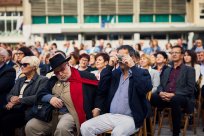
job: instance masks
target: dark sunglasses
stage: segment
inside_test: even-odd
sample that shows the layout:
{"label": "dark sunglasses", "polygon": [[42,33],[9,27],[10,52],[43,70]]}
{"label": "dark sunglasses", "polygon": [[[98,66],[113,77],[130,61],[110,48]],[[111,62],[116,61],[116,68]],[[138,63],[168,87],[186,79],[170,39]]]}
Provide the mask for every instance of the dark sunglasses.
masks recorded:
{"label": "dark sunglasses", "polygon": [[22,66],[25,67],[26,67],[30,64],[28,63],[20,63],[21,68]]}

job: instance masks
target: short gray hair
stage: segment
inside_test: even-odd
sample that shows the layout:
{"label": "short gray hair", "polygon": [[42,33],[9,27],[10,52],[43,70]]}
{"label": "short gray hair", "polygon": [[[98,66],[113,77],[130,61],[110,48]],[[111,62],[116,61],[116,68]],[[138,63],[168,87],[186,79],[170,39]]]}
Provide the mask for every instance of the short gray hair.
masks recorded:
{"label": "short gray hair", "polygon": [[35,56],[27,56],[25,57],[20,61],[29,60],[30,67],[31,66],[38,68],[40,64],[40,60]]}

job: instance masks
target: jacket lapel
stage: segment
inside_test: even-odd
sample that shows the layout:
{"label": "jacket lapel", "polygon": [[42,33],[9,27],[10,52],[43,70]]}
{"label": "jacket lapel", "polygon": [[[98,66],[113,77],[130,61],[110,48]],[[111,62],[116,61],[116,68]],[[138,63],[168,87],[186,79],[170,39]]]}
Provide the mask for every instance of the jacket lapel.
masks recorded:
{"label": "jacket lapel", "polygon": [[181,67],[180,72],[176,81],[177,86],[179,84],[181,83],[178,83],[184,79],[184,77],[183,79],[185,72],[186,68],[185,70],[185,64],[182,64]]}
{"label": "jacket lapel", "polygon": [[[25,88],[24,90],[26,90],[29,86],[33,84],[33,81],[34,83],[36,79],[37,81],[38,75],[39,74],[35,74],[34,76]],[[24,83],[26,79],[26,77],[24,81],[24,82],[21,83],[23,83],[21,87],[22,87]],[[30,90],[29,93],[31,92]],[[25,92],[26,94],[26,91]]]}
{"label": "jacket lapel", "polygon": [[117,72],[113,78],[112,76],[112,80],[113,82],[114,80],[113,85],[111,90],[113,91],[111,94],[111,100],[112,100],[118,88],[120,80],[121,73],[120,69],[117,69]]}
{"label": "jacket lapel", "polygon": [[172,68],[166,68],[166,70],[165,70],[163,75],[165,75],[163,79],[162,79],[165,86],[167,85],[168,81],[171,71]]}

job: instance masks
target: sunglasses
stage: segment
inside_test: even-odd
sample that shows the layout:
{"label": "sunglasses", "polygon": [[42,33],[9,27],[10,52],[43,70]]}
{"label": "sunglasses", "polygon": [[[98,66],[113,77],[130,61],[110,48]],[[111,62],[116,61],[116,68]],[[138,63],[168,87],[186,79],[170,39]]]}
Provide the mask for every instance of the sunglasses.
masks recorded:
{"label": "sunglasses", "polygon": [[28,63],[20,63],[20,66],[22,67],[26,67],[31,64]]}

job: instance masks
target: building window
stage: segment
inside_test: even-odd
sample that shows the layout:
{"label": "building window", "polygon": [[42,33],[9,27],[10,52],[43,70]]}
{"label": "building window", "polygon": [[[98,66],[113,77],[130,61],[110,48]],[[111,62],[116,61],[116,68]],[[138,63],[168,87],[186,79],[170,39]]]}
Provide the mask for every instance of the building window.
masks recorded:
{"label": "building window", "polygon": [[154,20],[153,19],[153,15],[152,14],[150,15],[140,15],[140,22],[153,22]]}
{"label": "building window", "polygon": [[166,34],[164,33],[156,33],[158,34],[154,34],[153,37],[155,39],[164,39],[162,40],[166,39]]}
{"label": "building window", "polygon": [[10,32],[12,31],[12,24],[11,20],[6,20],[6,24],[7,28],[6,26],[7,30],[5,31]]}
{"label": "building window", "polygon": [[200,3],[200,19],[204,19],[204,3]]}
{"label": "building window", "polygon": [[97,39],[100,40],[100,39],[107,40],[108,39],[108,35],[104,34],[99,34],[101,35],[97,35]]}
{"label": "building window", "polygon": [[96,36],[94,35],[85,35],[85,40],[92,40],[96,39]]}
{"label": "building window", "polygon": [[78,21],[77,20],[77,16],[64,16],[64,23],[77,23]]}
{"label": "building window", "polygon": [[124,40],[132,40],[133,39],[133,35],[131,34],[124,34],[123,37]]}
{"label": "building window", "polygon": [[68,34],[64,37],[66,37],[66,40],[72,40],[73,41],[78,39],[78,35],[76,34],[70,34],[72,35]]}
{"label": "building window", "polygon": [[140,15],[140,22],[145,22],[143,23],[148,22],[157,22],[155,23],[163,22],[161,23],[168,22],[173,22],[171,23],[178,22],[185,22],[185,15],[183,14],[153,14],[151,15]]}
{"label": "building window", "polygon": [[84,23],[99,23],[99,16],[97,15],[85,15],[84,18]]}
{"label": "building window", "polygon": [[[20,29],[22,28],[17,28],[17,20],[13,20],[13,27],[12,25],[13,29],[13,30]],[[20,27],[21,27],[21,26],[20,25]]]}
{"label": "building window", "polygon": [[116,16],[112,15],[102,15],[101,18],[101,22],[108,23],[115,23],[116,21]]}
{"label": "building window", "polygon": [[182,34],[180,33],[169,33],[168,38],[171,39],[177,39],[182,38]]}
{"label": "building window", "polygon": [[32,24],[46,24],[46,16],[32,16]]}
{"label": "building window", "polygon": [[62,23],[62,17],[60,16],[48,16],[48,23],[51,24],[58,24]]}
{"label": "building window", "polygon": [[176,14],[172,14],[171,17],[171,22],[185,22],[185,15]]}
{"label": "building window", "polygon": [[61,41],[65,40],[65,38],[64,34],[53,34],[52,36],[52,40]]}
{"label": "building window", "polygon": [[161,15],[155,15],[155,22],[169,22],[169,15],[168,14],[165,14]]}
{"label": "building window", "polygon": [[133,21],[133,16],[131,15],[118,15],[118,23],[132,23]]}
{"label": "building window", "polygon": [[110,40],[118,40],[119,39],[119,35],[117,34],[111,33],[113,34],[110,34],[109,38],[110,36]]}
{"label": "building window", "polygon": [[17,23],[19,26],[20,27],[23,22],[22,21],[22,16],[20,14],[21,12],[14,11],[10,11],[8,12],[0,12],[0,35],[8,35],[12,34],[12,35],[14,34],[15,35],[17,31],[21,31],[23,29],[17,28]]}
{"label": "building window", "polygon": [[144,39],[147,40],[152,39],[152,35],[148,33],[141,33],[140,35],[140,39]]}
{"label": "building window", "polygon": [[0,16],[4,16],[5,14],[5,12],[0,12]]}
{"label": "building window", "polygon": [[5,21],[4,20],[0,20],[0,33],[5,31]]}

